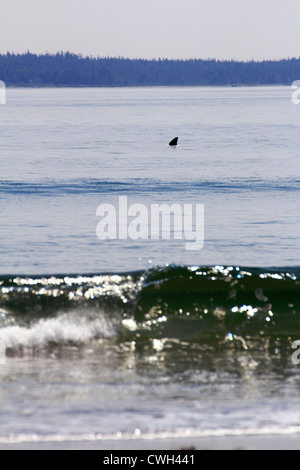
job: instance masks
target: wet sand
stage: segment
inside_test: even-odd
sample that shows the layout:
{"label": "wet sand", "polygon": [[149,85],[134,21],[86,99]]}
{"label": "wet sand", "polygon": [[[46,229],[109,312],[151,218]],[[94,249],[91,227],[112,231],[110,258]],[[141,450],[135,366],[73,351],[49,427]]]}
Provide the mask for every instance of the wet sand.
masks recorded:
{"label": "wet sand", "polygon": [[137,440],[139,439],[129,440],[96,441],[90,442],[83,441],[55,442],[36,442],[12,444],[0,444],[0,450],[99,450],[103,451],[108,450],[127,450],[125,451],[144,450],[148,451],[155,450],[185,450],[189,451],[208,450],[300,450],[300,435],[268,435],[264,436],[258,435],[254,436],[235,436],[173,439],[171,440]]}

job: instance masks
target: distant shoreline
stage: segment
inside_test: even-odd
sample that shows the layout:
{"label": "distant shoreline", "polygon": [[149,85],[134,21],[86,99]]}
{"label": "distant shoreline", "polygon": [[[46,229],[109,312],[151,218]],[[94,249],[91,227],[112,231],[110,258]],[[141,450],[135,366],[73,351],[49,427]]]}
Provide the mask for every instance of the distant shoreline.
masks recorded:
{"label": "distant shoreline", "polygon": [[230,85],[93,85],[53,85],[49,84],[33,85],[29,85],[23,84],[19,85],[6,83],[6,88],[13,89],[74,89],[76,88],[81,89],[100,89],[131,88],[240,88],[251,88],[283,87],[291,87],[292,83],[288,84],[257,84],[253,85],[249,84],[238,85],[234,86]]}
{"label": "distant shoreline", "polygon": [[252,88],[285,87],[289,87],[293,84],[279,84],[257,85],[238,85],[235,87],[228,85],[122,85],[124,86],[118,85],[102,85],[93,85],[95,86],[87,85],[35,85],[37,86],[22,85],[6,84],[6,88],[11,89],[114,89],[121,88],[125,89],[138,88],[188,88],[237,88]]}
{"label": "distant shoreline", "polygon": [[201,59],[176,60],[162,59],[140,59],[85,57],[67,52],[62,52],[54,54],[43,54],[39,55],[28,52],[23,54],[8,53],[0,55],[0,79],[9,87],[30,87],[34,88],[49,87],[78,87],[82,88],[107,87],[161,87],[165,86],[180,87],[210,86],[215,87],[225,86],[230,87],[253,86],[287,86],[300,79],[300,58],[291,58],[279,60],[266,60],[258,62],[252,61],[244,62],[231,60]]}

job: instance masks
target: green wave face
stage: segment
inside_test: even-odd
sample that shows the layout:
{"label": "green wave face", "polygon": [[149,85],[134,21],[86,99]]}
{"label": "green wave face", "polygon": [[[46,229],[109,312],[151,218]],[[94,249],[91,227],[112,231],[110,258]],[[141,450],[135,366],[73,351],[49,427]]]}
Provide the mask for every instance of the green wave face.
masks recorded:
{"label": "green wave face", "polygon": [[204,325],[199,334],[208,330],[217,332],[225,328],[238,332],[250,334],[261,334],[262,329],[268,334],[288,334],[300,332],[300,300],[299,291],[300,283],[295,272],[281,271],[270,271],[217,266],[212,268],[202,268],[196,267],[185,267],[157,269],[148,275],[140,294],[135,310],[135,316],[140,321],[147,318],[158,319],[162,316],[184,319]]}
{"label": "green wave face", "polygon": [[[150,341],[170,341],[216,349],[234,347],[245,349],[263,347],[268,343],[291,345],[293,340],[300,339],[300,320],[299,269],[272,270],[217,266],[213,267],[158,267],[150,271],[120,274],[64,275],[31,277],[19,276],[5,276],[1,278],[0,317],[0,337],[8,328],[19,327],[31,331],[44,320],[63,318],[61,325],[62,330],[71,318],[81,333],[89,324],[89,332],[86,336],[58,335],[52,337],[51,342],[85,343],[103,336],[112,337],[117,343],[132,342],[144,344]],[[105,317],[105,333],[99,321]]]}

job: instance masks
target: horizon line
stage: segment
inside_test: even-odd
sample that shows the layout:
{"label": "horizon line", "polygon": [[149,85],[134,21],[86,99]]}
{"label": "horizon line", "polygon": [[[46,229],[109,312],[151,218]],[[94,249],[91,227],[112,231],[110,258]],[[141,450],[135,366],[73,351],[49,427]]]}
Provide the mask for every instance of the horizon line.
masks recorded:
{"label": "horizon line", "polygon": [[213,57],[202,58],[198,57],[182,58],[154,57],[153,58],[133,57],[135,58],[118,55],[120,56],[113,56],[87,55],[77,52],[66,51],[62,50],[54,52],[44,51],[46,52],[32,52],[28,50],[21,52],[16,52],[12,51],[0,52],[0,56],[12,55],[16,55],[23,56],[29,54],[37,56],[50,56],[63,55],[63,56],[68,54],[76,57],[80,59],[88,59],[93,60],[106,59],[138,61],[150,61],[148,62],[171,61],[169,62],[176,61],[184,62],[193,61],[206,61],[227,62],[246,63],[253,62],[257,63],[270,62],[276,62],[296,60],[300,60],[300,56],[298,57],[284,57],[276,59],[233,59],[235,58],[227,59],[220,59]]}

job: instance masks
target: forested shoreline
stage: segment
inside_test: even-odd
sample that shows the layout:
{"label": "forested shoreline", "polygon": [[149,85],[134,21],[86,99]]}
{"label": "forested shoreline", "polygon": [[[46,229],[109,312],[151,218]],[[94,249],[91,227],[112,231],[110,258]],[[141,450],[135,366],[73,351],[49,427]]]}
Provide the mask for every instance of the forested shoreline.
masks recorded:
{"label": "forested shoreline", "polygon": [[300,58],[291,58],[279,60],[253,61],[244,62],[209,59],[191,59],[185,60],[155,59],[151,60],[104,57],[86,57],[68,52],[59,52],[55,54],[35,54],[28,52],[20,54],[9,53],[0,54],[0,80],[4,81],[7,86],[23,86],[30,87],[53,86],[84,86],[88,87],[139,86],[234,86],[247,85],[251,86],[260,85],[291,85],[293,81],[300,79]]}

